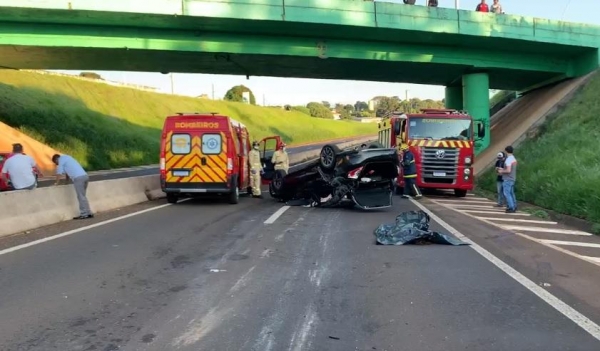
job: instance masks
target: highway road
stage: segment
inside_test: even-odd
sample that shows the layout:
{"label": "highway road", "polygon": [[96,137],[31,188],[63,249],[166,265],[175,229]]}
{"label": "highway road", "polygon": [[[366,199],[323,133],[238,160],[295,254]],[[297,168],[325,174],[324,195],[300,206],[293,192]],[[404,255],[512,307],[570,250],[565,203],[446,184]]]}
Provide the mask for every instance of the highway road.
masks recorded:
{"label": "highway road", "polygon": [[[158,164],[150,166],[135,167],[124,169],[118,169],[112,170],[91,172],[89,173],[90,181],[97,181],[115,179],[144,176],[158,174],[159,172]],[[329,142],[322,142],[318,143],[315,143],[293,147],[288,147],[287,150],[289,155],[291,155],[307,151],[319,149]],[[47,187],[53,185],[54,179],[48,176],[38,182],[38,187]],[[343,143],[359,139],[363,137],[354,137],[350,138],[336,140],[336,143]]]}
{"label": "highway road", "polygon": [[[427,198],[418,203],[396,197],[393,208],[370,212],[356,210],[286,207],[268,199],[245,198],[237,205],[195,199],[168,206],[162,199],[99,215],[89,222],[66,222],[0,241],[0,350],[106,350],[223,350],[346,350],[487,350],[600,350],[598,291],[600,266],[585,262],[499,229],[441,205],[445,199]],[[472,246],[415,245],[407,246],[375,246],[373,231],[380,223],[391,222],[402,211],[417,210],[424,205],[434,217],[433,229],[472,240]]]}

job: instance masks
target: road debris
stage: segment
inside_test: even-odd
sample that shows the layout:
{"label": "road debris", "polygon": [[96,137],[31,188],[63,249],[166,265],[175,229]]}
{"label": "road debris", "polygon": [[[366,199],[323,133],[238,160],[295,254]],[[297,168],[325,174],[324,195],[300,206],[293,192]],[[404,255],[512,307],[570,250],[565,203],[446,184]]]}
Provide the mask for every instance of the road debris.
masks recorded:
{"label": "road debris", "polygon": [[391,224],[382,224],[373,232],[376,237],[377,244],[385,245],[434,244],[452,245],[456,246],[461,245],[469,245],[469,244],[448,235],[428,230],[430,218],[426,212],[422,211],[408,211],[402,213],[396,217],[395,223]]}

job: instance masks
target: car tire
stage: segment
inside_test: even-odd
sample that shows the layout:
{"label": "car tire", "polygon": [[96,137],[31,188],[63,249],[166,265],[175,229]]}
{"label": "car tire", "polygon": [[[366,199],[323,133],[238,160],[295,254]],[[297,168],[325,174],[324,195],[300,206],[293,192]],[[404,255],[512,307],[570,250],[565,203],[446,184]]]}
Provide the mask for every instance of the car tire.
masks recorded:
{"label": "car tire", "polygon": [[319,165],[322,170],[330,172],[334,170],[336,166],[337,162],[337,158],[341,151],[336,145],[331,144],[327,144],[322,147],[320,154],[319,161]]}
{"label": "car tire", "polygon": [[454,193],[456,197],[466,197],[467,193],[467,190],[454,189]]}
{"label": "car tire", "polygon": [[239,202],[239,196],[240,196],[238,187],[237,180],[233,180],[232,183],[232,190],[230,194],[229,195],[229,203],[232,204],[238,204]]}
{"label": "car tire", "polygon": [[276,170],[273,175],[270,185],[275,196],[279,196],[281,193],[283,189],[283,180],[285,175],[283,171],[279,170]]}
{"label": "car tire", "polygon": [[168,203],[175,204],[178,202],[178,196],[176,194],[172,193],[167,193],[166,195],[167,201]]}

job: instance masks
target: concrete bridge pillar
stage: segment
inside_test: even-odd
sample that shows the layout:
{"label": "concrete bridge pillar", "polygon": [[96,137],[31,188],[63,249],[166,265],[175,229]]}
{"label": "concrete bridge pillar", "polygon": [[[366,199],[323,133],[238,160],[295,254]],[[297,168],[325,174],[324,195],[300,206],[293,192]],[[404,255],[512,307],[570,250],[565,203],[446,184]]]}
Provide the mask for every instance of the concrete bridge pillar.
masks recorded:
{"label": "concrete bridge pillar", "polygon": [[[485,135],[482,139],[475,141],[475,153],[478,154],[489,146],[490,142],[490,125],[489,102],[489,77],[487,73],[474,73],[470,74],[466,74],[462,78],[463,109],[473,117],[474,122],[477,121],[482,122],[485,128]],[[477,129],[475,125],[474,129],[475,137],[477,139]]]}
{"label": "concrete bridge pillar", "polygon": [[445,104],[446,108],[450,109],[461,110],[463,109],[463,86],[447,86],[445,89]]}

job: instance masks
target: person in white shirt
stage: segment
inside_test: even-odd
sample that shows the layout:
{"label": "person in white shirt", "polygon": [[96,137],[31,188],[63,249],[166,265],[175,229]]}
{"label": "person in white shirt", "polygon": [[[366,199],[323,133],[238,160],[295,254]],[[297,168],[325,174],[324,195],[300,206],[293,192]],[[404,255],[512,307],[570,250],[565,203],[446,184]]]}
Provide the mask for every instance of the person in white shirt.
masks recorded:
{"label": "person in white shirt", "polygon": [[13,155],[6,160],[1,171],[1,175],[6,184],[10,180],[12,187],[16,190],[31,190],[37,187],[36,177],[34,171],[37,171],[39,176],[43,176],[34,159],[30,156],[23,154],[23,146],[19,143],[13,144]]}

